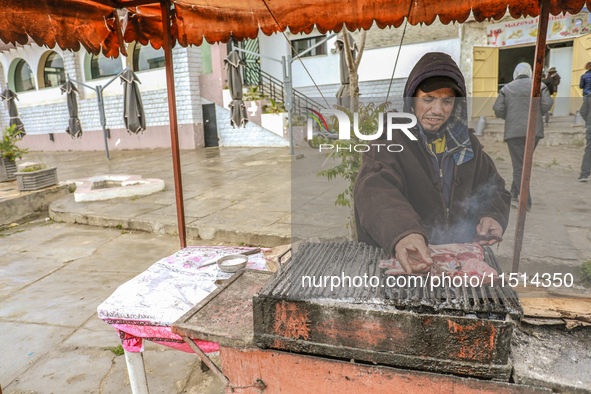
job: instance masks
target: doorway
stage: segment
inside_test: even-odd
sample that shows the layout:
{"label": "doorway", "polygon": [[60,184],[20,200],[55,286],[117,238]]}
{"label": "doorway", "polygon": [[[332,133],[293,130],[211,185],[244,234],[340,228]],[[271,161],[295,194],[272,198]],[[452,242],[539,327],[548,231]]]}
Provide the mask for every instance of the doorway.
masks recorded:
{"label": "doorway", "polygon": [[215,147],[219,146],[219,142],[217,129],[216,112],[215,104],[206,104],[202,105],[203,118],[204,124],[204,133],[205,147]]}
{"label": "doorway", "polygon": [[513,73],[516,66],[520,63],[525,62],[529,64],[533,67],[535,56],[535,46],[524,46],[526,47],[508,48],[501,48],[499,51],[499,60],[498,65],[499,69],[498,74],[498,91],[507,84],[513,81]]}
{"label": "doorway", "polygon": [[573,51],[572,40],[568,46],[550,48],[549,63],[549,67],[555,67],[558,73],[561,77],[560,84],[558,85],[557,94],[554,107],[553,116],[566,116],[570,115],[570,104],[571,82],[573,63]]}

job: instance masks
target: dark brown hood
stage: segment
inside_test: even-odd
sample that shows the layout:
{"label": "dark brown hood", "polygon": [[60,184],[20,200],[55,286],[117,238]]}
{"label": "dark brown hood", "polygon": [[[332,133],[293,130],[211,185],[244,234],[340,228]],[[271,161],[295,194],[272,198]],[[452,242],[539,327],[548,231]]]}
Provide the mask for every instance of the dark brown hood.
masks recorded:
{"label": "dark brown hood", "polygon": [[439,76],[448,77],[454,80],[462,92],[462,96],[466,98],[466,90],[464,77],[456,63],[448,54],[437,52],[431,52],[424,55],[417,63],[409,75],[404,91],[404,112],[412,113],[412,104],[411,100],[419,84],[424,80],[431,77]]}

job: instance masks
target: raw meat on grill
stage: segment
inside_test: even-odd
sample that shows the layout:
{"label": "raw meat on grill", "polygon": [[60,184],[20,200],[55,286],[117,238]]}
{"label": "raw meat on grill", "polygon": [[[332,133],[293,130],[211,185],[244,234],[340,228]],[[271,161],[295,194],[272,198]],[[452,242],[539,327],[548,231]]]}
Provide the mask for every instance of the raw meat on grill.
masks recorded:
{"label": "raw meat on grill", "polygon": [[[476,244],[446,244],[444,245],[433,245],[429,246],[429,251],[433,262],[433,266],[431,270],[431,275],[439,276],[442,274],[453,277],[458,276],[462,277],[466,275],[469,277],[475,276],[484,278],[483,283],[490,283],[491,273],[494,280],[499,274],[484,261],[484,253],[482,247]],[[381,260],[379,267],[386,269],[385,274],[390,275],[406,274],[400,263],[395,259]]]}
{"label": "raw meat on grill", "polygon": [[439,256],[447,256],[449,255],[460,259],[471,258],[477,258],[484,259],[484,252],[481,246],[476,244],[445,244],[443,245],[430,245],[429,249],[432,258],[439,258]]}
{"label": "raw meat on grill", "polygon": [[461,262],[461,271],[466,273],[470,276],[490,277],[491,273],[495,278],[498,274],[496,271],[483,261],[476,259],[468,259]]}

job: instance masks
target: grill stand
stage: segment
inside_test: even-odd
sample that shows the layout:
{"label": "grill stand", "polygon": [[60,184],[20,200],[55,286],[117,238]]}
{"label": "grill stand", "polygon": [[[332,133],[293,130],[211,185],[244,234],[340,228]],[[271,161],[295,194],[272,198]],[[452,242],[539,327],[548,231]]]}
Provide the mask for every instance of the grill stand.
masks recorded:
{"label": "grill stand", "polygon": [[383,311],[337,303],[330,306],[312,301],[298,302],[285,301],[257,295],[254,301],[255,342],[257,347],[345,359],[352,359],[392,366],[424,371],[470,376],[508,382],[513,368],[508,363],[511,336],[514,325],[512,321],[483,321],[479,319],[452,316],[419,314],[402,311]]}
{"label": "grill stand", "polygon": [[[483,328],[494,329],[486,339],[497,343],[510,341],[510,331],[514,324],[508,312],[505,319],[497,319],[490,322],[471,317],[452,315],[443,307],[440,315],[390,310],[382,305],[361,309],[356,305],[348,305],[349,309],[332,301],[331,307],[312,300],[300,301],[295,313],[287,308],[277,321],[278,330],[298,334],[296,338],[275,338],[260,331],[260,321],[272,321],[271,315],[264,315],[263,310],[270,311],[271,307],[265,307],[265,295],[280,275],[245,269],[235,274],[229,281],[188,312],[172,326],[172,331],[190,341],[191,337],[220,343],[221,370],[206,355],[196,352],[204,363],[215,366],[216,375],[226,384],[226,393],[277,393],[286,394],[308,392],[328,393],[339,392],[356,392],[391,393],[394,387],[398,392],[419,393],[425,392],[440,393],[550,393],[546,389],[494,381],[499,378],[506,380],[510,370],[503,347],[492,347],[476,340],[483,335],[473,337],[460,335],[471,324],[482,325],[472,330],[482,332]],[[344,343],[340,344],[312,343],[315,337],[311,334],[312,318],[298,319],[298,311],[314,312],[314,308],[321,308],[324,317],[318,323],[332,319],[335,324],[333,334],[348,321],[338,316],[365,315],[363,322],[382,321],[384,330],[399,326],[399,335],[405,327],[408,335],[417,335],[406,327],[408,318],[427,327],[432,341],[456,334],[455,344],[446,342],[438,349],[449,354],[449,349],[476,349],[471,356],[459,352],[454,359],[436,359],[437,353],[424,358],[423,348],[398,353],[372,350],[380,341],[372,340],[371,325],[353,330],[354,321],[350,320],[342,333],[350,333],[349,338],[342,334],[331,335]],[[356,349],[349,346],[357,335],[367,344]],[[446,368],[454,375],[416,371],[420,368],[442,372]],[[296,255],[282,268],[282,275],[287,274]],[[489,380],[474,379],[456,375],[475,375]],[[319,355],[310,354],[319,345],[323,346]],[[280,350],[281,341],[293,347]],[[260,349],[257,345],[278,347],[278,349]],[[399,343],[389,347],[391,351],[405,342],[390,341]],[[484,357],[485,363],[474,361],[475,357]],[[391,366],[395,362],[407,369]],[[391,337],[396,338],[395,331],[389,331]],[[389,315],[391,319],[381,319]],[[357,362],[347,362],[353,358]]]}
{"label": "grill stand", "polygon": [[[254,343],[259,347],[315,355],[357,360],[410,369],[506,381],[510,378],[512,368],[508,363],[511,337],[515,324],[513,319],[519,319],[522,313],[517,294],[510,289],[460,287],[450,286],[431,290],[428,286],[345,286],[332,289],[328,287],[303,286],[305,275],[323,279],[327,276],[368,277],[375,276],[384,278],[384,272],[378,268],[379,260],[389,258],[383,250],[362,243],[345,242],[341,243],[304,243],[276,276],[254,297]],[[500,269],[490,248],[485,248],[484,258],[498,273]]]}

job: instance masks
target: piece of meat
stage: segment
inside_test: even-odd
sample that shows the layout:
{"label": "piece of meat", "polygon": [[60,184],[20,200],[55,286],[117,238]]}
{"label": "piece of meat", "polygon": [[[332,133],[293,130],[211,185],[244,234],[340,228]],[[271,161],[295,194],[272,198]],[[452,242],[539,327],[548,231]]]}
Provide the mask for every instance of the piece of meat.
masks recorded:
{"label": "piece of meat", "polygon": [[451,254],[441,254],[437,255],[431,255],[431,257],[434,262],[443,263],[448,263],[456,260],[456,256],[455,256]]}
{"label": "piece of meat", "polygon": [[385,271],[385,274],[390,275],[395,275],[406,274],[406,272],[401,268],[393,268]]}
{"label": "piece of meat", "polygon": [[484,261],[476,259],[468,259],[463,261],[462,262],[462,267],[461,271],[466,273],[470,276],[481,276],[479,277],[489,276],[492,274],[497,277],[498,273]]}
{"label": "piece of meat", "polygon": [[430,245],[429,249],[432,258],[441,255],[449,255],[453,256],[457,258],[458,255],[467,257],[472,255],[472,258],[479,258],[483,259],[484,255],[483,249],[480,245],[474,244],[445,244],[441,245]]}
{"label": "piece of meat", "polygon": [[380,268],[384,268],[386,269],[385,273],[388,275],[393,275],[406,274],[406,273],[399,262],[395,259],[391,258],[393,259],[384,260],[380,260],[379,267]]}
{"label": "piece of meat", "polygon": [[[498,277],[498,273],[484,261],[484,252],[481,246],[476,244],[447,244],[443,245],[432,245],[428,247],[434,264],[431,268],[430,274],[433,276],[439,276],[442,274],[453,277],[457,276],[463,278],[465,274],[468,278],[475,276],[483,279],[484,284],[490,283],[492,274],[493,281]],[[379,268],[386,268],[385,274],[389,275],[397,275],[406,273],[400,264],[396,259],[380,260]]]}

